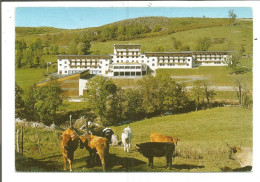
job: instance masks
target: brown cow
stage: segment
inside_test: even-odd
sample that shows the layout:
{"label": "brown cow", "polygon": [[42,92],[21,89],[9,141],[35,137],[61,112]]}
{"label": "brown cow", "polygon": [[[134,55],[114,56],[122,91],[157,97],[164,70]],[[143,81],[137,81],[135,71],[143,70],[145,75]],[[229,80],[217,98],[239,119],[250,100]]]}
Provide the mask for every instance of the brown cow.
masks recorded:
{"label": "brown cow", "polygon": [[79,143],[79,137],[75,131],[70,128],[67,129],[67,130],[62,133],[62,136],[58,136],[59,141],[60,145],[60,147],[64,160],[64,170],[67,170],[67,160],[68,160],[70,167],[70,171],[72,171],[72,162],[74,158],[74,152],[77,148]]}
{"label": "brown cow", "polygon": [[93,135],[82,135],[84,136],[80,136],[80,148],[83,149],[84,147],[89,151],[91,160],[92,161],[95,156],[96,152],[97,152],[100,158],[102,165],[103,171],[106,171],[107,161],[108,161],[109,149],[109,144],[107,139],[106,138]]}
{"label": "brown cow", "polygon": [[159,134],[155,132],[152,132],[150,136],[151,143],[152,142],[169,142],[174,143],[175,146],[177,146],[177,142],[181,140],[180,139],[176,137],[172,137]]}

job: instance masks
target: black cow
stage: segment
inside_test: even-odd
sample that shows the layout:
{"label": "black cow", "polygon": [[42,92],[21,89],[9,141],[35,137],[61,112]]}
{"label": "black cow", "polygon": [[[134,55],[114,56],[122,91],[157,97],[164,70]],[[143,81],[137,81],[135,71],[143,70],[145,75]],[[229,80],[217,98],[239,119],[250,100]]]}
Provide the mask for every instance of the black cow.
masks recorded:
{"label": "black cow", "polygon": [[174,143],[158,142],[149,142],[145,143],[137,144],[135,145],[139,148],[137,149],[144,157],[148,158],[149,161],[148,166],[151,166],[153,169],[153,158],[156,157],[161,157],[166,156],[166,167],[167,169],[170,164],[170,170],[172,167],[172,158],[174,155],[175,150],[175,146]]}
{"label": "black cow", "polygon": [[112,135],[114,134],[114,133],[111,128],[105,128],[104,130],[103,128],[102,135],[101,136],[106,138],[110,144],[111,142]]}

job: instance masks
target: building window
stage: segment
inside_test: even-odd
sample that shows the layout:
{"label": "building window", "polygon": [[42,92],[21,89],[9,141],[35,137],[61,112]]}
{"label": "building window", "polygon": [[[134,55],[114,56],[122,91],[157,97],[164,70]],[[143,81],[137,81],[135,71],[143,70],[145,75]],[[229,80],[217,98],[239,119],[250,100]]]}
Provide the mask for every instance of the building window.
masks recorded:
{"label": "building window", "polygon": [[154,62],[152,65],[153,66],[155,66]]}
{"label": "building window", "polygon": [[62,66],[62,64],[59,64],[59,66]]}
{"label": "building window", "polygon": [[64,64],[67,64],[67,61],[65,61]]}
{"label": "building window", "polygon": [[67,73],[67,71],[64,72]]}

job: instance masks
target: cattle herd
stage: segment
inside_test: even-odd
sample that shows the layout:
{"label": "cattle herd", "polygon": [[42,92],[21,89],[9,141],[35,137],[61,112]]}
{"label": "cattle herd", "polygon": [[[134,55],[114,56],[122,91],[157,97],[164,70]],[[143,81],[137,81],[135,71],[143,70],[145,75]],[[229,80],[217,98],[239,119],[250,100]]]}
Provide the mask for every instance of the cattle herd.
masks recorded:
{"label": "cattle herd", "polygon": [[[97,163],[97,158],[99,158],[101,162],[103,171],[106,171],[108,163],[109,151],[109,145],[117,145],[121,144],[118,135],[115,135],[113,131],[109,128],[105,128],[102,132],[101,136],[89,134],[79,136],[73,129],[69,127],[68,129],[58,136],[60,147],[64,160],[64,170],[67,170],[67,162],[69,162],[70,171],[72,171],[72,163],[74,156],[74,152],[78,147],[79,143],[81,149],[85,148],[89,152],[91,165]],[[153,161],[154,157],[166,157],[166,168],[172,168],[172,159],[174,155],[177,144],[180,139],[176,137],[165,136],[155,132],[152,132],[150,136],[150,142],[136,144],[137,150],[139,152],[148,159],[148,166],[153,167]],[[227,144],[230,150],[230,154],[229,158],[235,160],[239,162],[242,168],[252,166],[252,150],[248,149],[244,149],[240,147],[231,147]],[[132,130],[128,125],[122,132],[121,137],[124,151],[129,152],[131,144],[132,134]],[[228,171],[233,170],[227,167]]]}

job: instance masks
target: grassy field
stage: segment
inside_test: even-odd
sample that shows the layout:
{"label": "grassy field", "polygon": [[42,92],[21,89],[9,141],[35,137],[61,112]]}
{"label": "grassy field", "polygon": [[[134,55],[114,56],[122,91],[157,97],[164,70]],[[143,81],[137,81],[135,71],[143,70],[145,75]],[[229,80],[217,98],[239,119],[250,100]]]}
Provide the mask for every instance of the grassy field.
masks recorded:
{"label": "grassy field", "polygon": [[242,45],[245,47],[246,53],[252,54],[252,46],[253,48],[252,35],[253,30],[252,27],[252,21],[246,22],[241,22],[241,24],[237,26],[230,26],[228,25],[216,27],[211,27],[191,30],[183,31],[165,35],[146,38],[139,39],[128,41],[118,41],[96,42],[92,42],[91,51],[100,50],[102,54],[111,54],[113,51],[113,44],[141,44],[141,52],[151,52],[155,46],[162,46],[164,49],[164,51],[174,51],[172,41],[172,36],[179,40],[184,44],[189,45],[191,50],[195,50],[197,40],[202,37],[210,37],[211,39],[218,38],[224,38],[227,40],[221,44],[215,44],[211,46],[209,50],[215,51],[222,50],[240,50]]}
{"label": "grassy field", "polygon": [[[45,79],[45,76],[43,76],[47,73],[47,69],[43,68],[38,68],[36,69],[16,69],[15,72],[15,80],[19,86],[23,88],[23,89],[27,88],[40,81]],[[49,70],[50,74],[51,73],[56,71],[56,68],[54,68],[50,67]]]}
{"label": "grassy field", "polygon": [[[133,132],[132,146],[129,153],[124,152],[121,146],[110,146],[109,171],[117,172],[122,171],[148,171],[153,172],[157,171],[168,172],[191,172],[214,171],[220,171],[220,167],[227,166],[233,168],[240,167],[237,162],[228,159],[228,149],[225,142],[227,142],[231,145],[241,145],[247,147],[252,147],[252,110],[235,107],[223,107],[182,114],[157,117],[146,119],[129,124]],[[53,132],[48,130],[39,129],[41,155],[38,149],[36,130],[31,128],[26,128],[24,131],[24,157],[16,153],[16,171],[63,171],[63,160],[58,145],[56,134],[62,131]],[[165,158],[154,158],[154,169],[149,168],[147,165],[148,160],[135,150],[135,144],[149,141],[149,136],[152,131],[156,131],[162,134],[173,136],[177,136],[181,139],[176,149],[178,155],[173,161],[173,170],[165,169]],[[78,148],[75,153],[75,158],[73,166],[75,172],[80,172],[101,171],[101,165],[91,168],[86,168],[86,161],[89,155],[87,151]],[[121,125],[123,126],[111,127],[121,138],[121,132],[128,125]]]}

